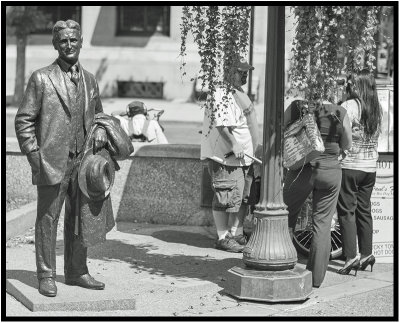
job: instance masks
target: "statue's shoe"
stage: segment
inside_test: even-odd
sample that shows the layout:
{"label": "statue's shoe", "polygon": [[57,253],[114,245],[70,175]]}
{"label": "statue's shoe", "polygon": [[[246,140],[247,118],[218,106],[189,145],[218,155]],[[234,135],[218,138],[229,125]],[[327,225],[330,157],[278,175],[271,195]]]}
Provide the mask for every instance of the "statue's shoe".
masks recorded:
{"label": "statue's shoe", "polygon": [[65,284],[67,285],[78,286],[89,289],[102,290],[105,288],[105,284],[96,280],[88,273],[83,275],[76,278],[70,278],[66,277],[65,280]]}
{"label": "statue's shoe", "polygon": [[54,278],[49,277],[48,279],[47,277],[39,280],[39,287],[38,289],[40,294],[41,294],[48,297],[55,297],[57,294],[57,289]]}

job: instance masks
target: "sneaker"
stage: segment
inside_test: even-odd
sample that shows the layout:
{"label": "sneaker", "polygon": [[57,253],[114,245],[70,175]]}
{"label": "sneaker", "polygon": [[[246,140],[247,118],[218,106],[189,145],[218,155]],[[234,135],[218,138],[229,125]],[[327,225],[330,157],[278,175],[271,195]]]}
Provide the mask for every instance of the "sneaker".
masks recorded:
{"label": "sneaker", "polygon": [[245,246],[248,242],[251,236],[252,232],[248,232],[244,231],[243,234],[236,236],[230,236],[237,242],[240,244]]}
{"label": "sneaker", "polygon": [[248,240],[247,236],[244,234],[240,234],[242,235],[234,236],[231,238],[235,240],[235,241],[241,245],[243,245],[243,246],[247,244]]}
{"label": "sneaker", "polygon": [[227,237],[223,239],[217,240],[216,245],[216,249],[223,250],[229,252],[233,252],[238,253],[243,251],[244,247],[245,246],[241,245],[232,238],[227,236]]}

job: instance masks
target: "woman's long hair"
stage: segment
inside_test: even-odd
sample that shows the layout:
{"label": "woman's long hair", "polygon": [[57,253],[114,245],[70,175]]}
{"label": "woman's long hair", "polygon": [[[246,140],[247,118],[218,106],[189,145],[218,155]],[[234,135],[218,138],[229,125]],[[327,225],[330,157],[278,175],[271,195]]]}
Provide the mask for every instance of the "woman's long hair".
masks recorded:
{"label": "woman's long hair", "polygon": [[350,75],[347,80],[347,84],[346,91],[348,95],[347,100],[354,99],[361,105],[361,116],[360,121],[364,128],[364,132],[368,138],[369,138],[381,130],[382,114],[382,109],[378,99],[375,79],[371,73],[367,70],[362,70],[358,75]]}

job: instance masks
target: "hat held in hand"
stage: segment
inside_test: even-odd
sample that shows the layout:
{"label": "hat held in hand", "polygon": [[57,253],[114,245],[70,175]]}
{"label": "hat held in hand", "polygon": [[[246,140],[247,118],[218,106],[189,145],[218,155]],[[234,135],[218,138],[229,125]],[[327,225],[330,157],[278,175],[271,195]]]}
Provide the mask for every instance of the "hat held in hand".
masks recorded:
{"label": "hat held in hand", "polygon": [[79,170],[78,179],[79,186],[84,195],[91,200],[98,201],[106,198],[109,194],[113,184],[114,183],[115,173],[113,162],[107,150],[103,148],[95,154],[93,154],[93,149],[91,148],[86,151],[84,156],[83,156]]}

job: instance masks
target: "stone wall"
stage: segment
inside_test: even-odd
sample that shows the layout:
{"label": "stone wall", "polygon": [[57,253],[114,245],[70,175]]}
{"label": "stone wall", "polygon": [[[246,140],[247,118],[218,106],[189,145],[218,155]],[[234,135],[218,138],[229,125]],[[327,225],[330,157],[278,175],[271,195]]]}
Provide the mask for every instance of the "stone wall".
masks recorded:
{"label": "stone wall", "polygon": [[[210,226],[213,222],[210,207],[201,207],[201,189],[203,173],[203,165],[199,158],[200,154],[200,145],[140,145],[135,147],[135,152],[126,160],[118,162],[121,169],[116,173],[114,185],[111,192],[114,215],[117,221],[122,221],[146,223],[180,225],[199,225]],[[6,199],[24,199],[31,201],[36,199],[36,188],[31,183],[31,171],[25,156],[20,153],[17,145],[7,145],[6,157]],[[206,188],[205,193],[209,197],[210,189]]]}

